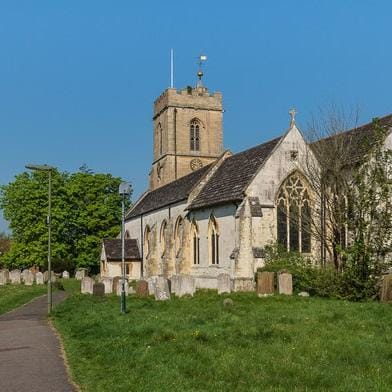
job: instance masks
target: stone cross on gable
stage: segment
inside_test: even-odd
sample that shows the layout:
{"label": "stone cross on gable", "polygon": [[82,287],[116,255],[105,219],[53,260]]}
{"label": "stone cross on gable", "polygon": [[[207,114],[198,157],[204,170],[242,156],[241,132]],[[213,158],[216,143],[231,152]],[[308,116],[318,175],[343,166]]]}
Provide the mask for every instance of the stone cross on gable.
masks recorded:
{"label": "stone cross on gable", "polygon": [[295,124],[295,116],[297,113],[295,109],[296,108],[294,108],[290,110],[289,113],[291,118],[290,123],[290,127],[294,126]]}

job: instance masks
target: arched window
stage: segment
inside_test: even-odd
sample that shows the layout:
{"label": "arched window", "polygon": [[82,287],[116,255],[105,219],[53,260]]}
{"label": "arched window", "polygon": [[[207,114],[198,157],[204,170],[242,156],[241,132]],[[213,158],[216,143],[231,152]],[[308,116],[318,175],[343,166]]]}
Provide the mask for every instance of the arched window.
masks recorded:
{"label": "arched window", "polygon": [[191,121],[190,126],[190,150],[193,151],[200,151],[200,122],[196,119],[195,119]]}
{"label": "arched window", "polygon": [[159,154],[162,155],[163,153],[163,133],[161,124],[159,122],[158,127],[158,138],[159,150]]}
{"label": "arched window", "polygon": [[180,215],[177,219],[175,227],[175,234],[174,232],[175,238],[174,237],[175,243],[175,251],[176,257],[178,256],[181,249],[182,248],[184,231],[184,222],[182,217]]}
{"label": "arched window", "polygon": [[151,231],[149,226],[147,225],[145,229],[144,238],[144,252],[146,256],[146,258],[150,256],[149,255],[151,250]]}
{"label": "arched window", "polygon": [[162,223],[161,227],[160,236],[161,255],[164,256],[164,255],[166,251],[166,247],[167,231],[167,223],[165,219]]}
{"label": "arched window", "polygon": [[277,201],[277,241],[288,251],[296,251],[306,253],[311,253],[311,209],[309,193],[305,182],[299,174],[294,173],[285,180],[279,191]]}
{"label": "arched window", "polygon": [[200,256],[199,252],[200,248],[200,241],[198,227],[195,221],[192,221],[191,229],[192,247],[192,254],[193,264],[196,265],[200,264]]}
{"label": "arched window", "polygon": [[209,247],[210,263],[214,265],[220,264],[219,263],[219,235],[218,228],[216,220],[214,216],[210,216],[209,227]]}

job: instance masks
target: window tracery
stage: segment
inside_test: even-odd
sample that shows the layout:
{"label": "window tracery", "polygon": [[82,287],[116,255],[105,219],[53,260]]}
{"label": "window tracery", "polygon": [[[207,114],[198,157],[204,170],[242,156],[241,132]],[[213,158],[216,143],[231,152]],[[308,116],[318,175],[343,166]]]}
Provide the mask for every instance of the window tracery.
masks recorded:
{"label": "window tracery", "polygon": [[190,124],[190,150],[193,151],[200,151],[200,123],[197,119],[193,119]]}

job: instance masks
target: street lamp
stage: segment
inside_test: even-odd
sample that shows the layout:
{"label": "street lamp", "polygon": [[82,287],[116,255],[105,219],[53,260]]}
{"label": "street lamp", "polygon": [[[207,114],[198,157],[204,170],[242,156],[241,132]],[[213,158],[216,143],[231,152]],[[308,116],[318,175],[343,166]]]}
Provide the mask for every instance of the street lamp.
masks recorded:
{"label": "street lamp", "polygon": [[48,232],[48,284],[47,288],[48,292],[48,314],[50,314],[52,309],[52,302],[51,267],[51,174],[55,169],[54,167],[47,165],[41,165],[29,164],[24,167],[33,171],[48,172],[48,214],[47,218]]}
{"label": "street lamp", "polygon": [[125,198],[130,195],[131,191],[130,185],[126,182],[121,182],[119,186],[119,193],[122,197],[122,225],[121,230],[122,252],[122,276],[121,299],[121,313],[126,313],[126,304],[125,281],[126,277],[125,270]]}

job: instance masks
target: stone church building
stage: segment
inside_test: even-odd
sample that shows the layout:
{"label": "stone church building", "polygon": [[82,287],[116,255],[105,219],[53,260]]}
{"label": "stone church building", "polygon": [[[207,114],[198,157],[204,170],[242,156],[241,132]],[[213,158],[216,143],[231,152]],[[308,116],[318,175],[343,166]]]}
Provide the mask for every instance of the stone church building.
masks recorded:
{"label": "stone church building", "polygon": [[[217,276],[222,273],[229,273],[235,290],[252,290],[254,286],[254,274],[258,267],[263,266],[264,246],[278,242],[284,245],[289,250],[298,251],[306,255],[320,257],[320,245],[311,236],[308,226],[312,209],[312,191],[305,177],[305,161],[313,153],[295,124],[295,111],[290,111],[291,119],[288,129],[283,131],[281,136],[234,155],[223,147],[223,118],[222,93],[211,93],[200,83],[194,88],[190,87],[180,90],[169,88],[155,101],[153,118],[154,134],[153,159],[148,189],[127,213],[125,226],[128,245],[126,252],[127,276],[132,279],[160,276],[170,277],[177,274],[186,274],[194,277],[197,288],[217,288]],[[101,259],[101,276],[121,275],[120,262],[105,257],[105,241]],[[292,199],[297,201],[299,221],[291,219],[289,206]],[[113,248],[122,246],[119,239],[116,246],[112,241],[106,253],[120,253]],[[392,115],[382,118],[385,124],[392,127]],[[385,143],[392,149],[392,136],[390,132]]]}

